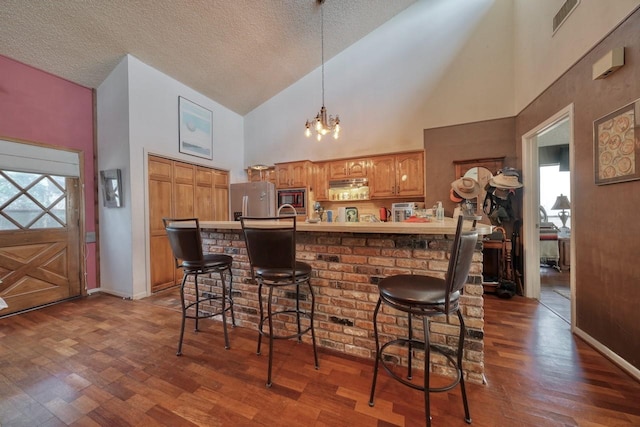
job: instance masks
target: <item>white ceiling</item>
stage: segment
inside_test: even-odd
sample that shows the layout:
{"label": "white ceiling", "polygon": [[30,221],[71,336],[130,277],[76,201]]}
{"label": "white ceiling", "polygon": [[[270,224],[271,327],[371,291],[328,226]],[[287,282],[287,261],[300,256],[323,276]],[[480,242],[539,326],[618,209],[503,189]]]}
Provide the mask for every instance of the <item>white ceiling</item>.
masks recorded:
{"label": "white ceiling", "polygon": [[[22,62],[87,87],[96,89],[127,53],[176,79],[233,111],[244,115],[321,65],[321,12],[316,0],[13,0],[0,0],[0,54]],[[324,4],[325,26],[325,61],[346,48],[415,2],[417,0],[326,0]]]}

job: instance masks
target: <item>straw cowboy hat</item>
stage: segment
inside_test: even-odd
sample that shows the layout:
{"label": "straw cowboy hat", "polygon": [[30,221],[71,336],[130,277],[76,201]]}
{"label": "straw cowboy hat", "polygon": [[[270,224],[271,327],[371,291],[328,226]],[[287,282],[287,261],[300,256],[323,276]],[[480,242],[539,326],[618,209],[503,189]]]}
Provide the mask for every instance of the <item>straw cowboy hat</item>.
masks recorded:
{"label": "straw cowboy hat", "polygon": [[519,183],[518,176],[499,174],[495,176],[490,180],[490,185],[497,188],[510,189],[515,189],[523,187],[523,184]]}
{"label": "straw cowboy hat", "polygon": [[452,182],[451,185],[452,188],[458,196],[464,199],[471,199],[477,197],[480,193],[480,185],[475,179],[467,177],[462,177]]}

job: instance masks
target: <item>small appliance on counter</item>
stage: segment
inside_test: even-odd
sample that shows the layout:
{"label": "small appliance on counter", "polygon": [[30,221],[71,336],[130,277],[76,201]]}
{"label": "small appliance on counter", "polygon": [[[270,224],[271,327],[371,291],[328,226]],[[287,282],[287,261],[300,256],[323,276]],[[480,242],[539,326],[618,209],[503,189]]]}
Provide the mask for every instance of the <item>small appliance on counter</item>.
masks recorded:
{"label": "small appliance on counter", "polygon": [[397,222],[401,222],[406,220],[415,214],[416,210],[425,208],[425,203],[419,202],[404,202],[402,203],[393,203],[391,211],[392,218],[391,216],[392,221]]}
{"label": "small appliance on counter", "polygon": [[273,183],[265,181],[260,182],[238,183],[230,184],[230,203],[231,217],[237,221],[240,216],[246,216],[263,217],[274,216],[276,212],[275,205],[275,187]]}

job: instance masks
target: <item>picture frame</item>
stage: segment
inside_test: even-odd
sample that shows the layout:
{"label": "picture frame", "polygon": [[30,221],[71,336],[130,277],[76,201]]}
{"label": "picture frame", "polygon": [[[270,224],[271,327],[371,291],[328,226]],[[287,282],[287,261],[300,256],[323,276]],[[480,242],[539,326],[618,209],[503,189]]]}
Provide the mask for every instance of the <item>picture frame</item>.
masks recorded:
{"label": "picture frame", "polygon": [[623,182],[640,179],[640,99],[594,121],[594,176],[596,185],[602,185]]}
{"label": "picture frame", "polygon": [[183,97],[179,96],[179,152],[186,154],[211,160],[213,159],[212,117],[213,112]]}
{"label": "picture frame", "polygon": [[113,169],[107,170],[100,171],[100,176],[102,184],[103,206],[109,208],[119,208],[123,206],[122,198],[123,196],[121,176],[121,172],[120,169]]}

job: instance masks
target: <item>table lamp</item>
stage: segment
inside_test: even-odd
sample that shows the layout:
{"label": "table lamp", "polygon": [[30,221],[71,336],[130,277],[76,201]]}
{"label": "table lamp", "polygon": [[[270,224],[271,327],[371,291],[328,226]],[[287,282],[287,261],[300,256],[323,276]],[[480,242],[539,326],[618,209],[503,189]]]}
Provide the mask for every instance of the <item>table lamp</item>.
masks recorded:
{"label": "table lamp", "polygon": [[567,196],[560,194],[557,198],[551,210],[562,210],[558,215],[562,223],[562,228],[566,228],[566,222],[569,216],[565,210],[570,210],[571,206]]}

